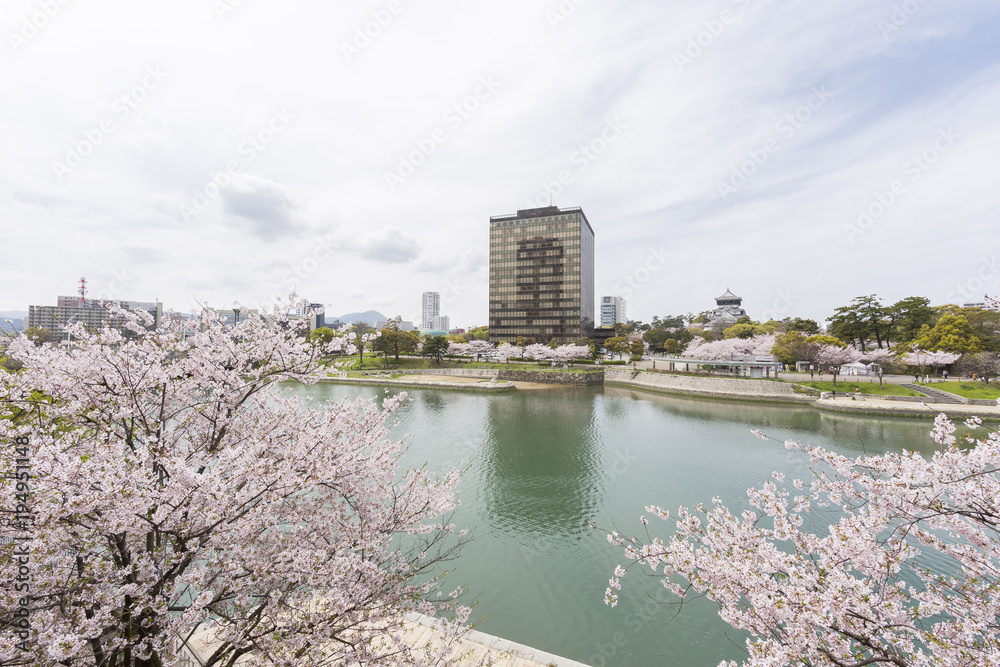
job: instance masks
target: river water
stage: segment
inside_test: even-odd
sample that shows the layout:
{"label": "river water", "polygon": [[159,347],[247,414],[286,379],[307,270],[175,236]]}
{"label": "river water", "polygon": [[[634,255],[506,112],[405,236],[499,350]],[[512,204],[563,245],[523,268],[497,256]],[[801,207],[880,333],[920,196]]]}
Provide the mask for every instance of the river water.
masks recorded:
{"label": "river water", "polygon": [[[476,626],[482,631],[598,667],[636,665],[716,666],[721,660],[745,658],[744,637],[718,619],[713,604],[703,599],[687,603],[679,614],[656,579],[630,573],[623,579],[618,608],[605,607],[602,596],[616,564],[628,565],[621,548],[612,546],[592,524],[626,534],[640,534],[645,505],[656,504],[675,513],[679,505],[707,504],[717,495],[737,514],[746,506],[746,488],[763,484],[774,470],[809,480],[808,459],[776,442],[759,440],[749,432],[754,427],[782,441],[792,439],[853,455],[903,450],[933,452],[932,416],[922,419],[841,415],[803,407],[668,397],[616,387],[557,389],[496,394],[408,389],[411,400],[397,412],[393,435],[410,443],[405,463],[438,471],[469,467],[457,489],[462,505],[453,519],[458,528],[470,529],[476,538],[452,567],[447,586],[467,585],[470,599],[478,602],[471,619],[486,619]],[[383,388],[325,384],[296,389],[317,400],[387,396]],[[651,535],[668,536],[670,525],[653,517],[650,522]]]}

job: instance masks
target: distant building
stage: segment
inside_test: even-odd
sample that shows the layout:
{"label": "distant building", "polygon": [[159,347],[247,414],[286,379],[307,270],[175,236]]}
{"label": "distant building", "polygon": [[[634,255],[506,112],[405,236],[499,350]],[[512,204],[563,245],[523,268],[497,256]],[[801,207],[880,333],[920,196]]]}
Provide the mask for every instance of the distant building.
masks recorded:
{"label": "distant building", "polygon": [[[212,310],[220,319],[221,323],[225,326],[230,327],[240,322],[244,321],[251,315],[259,315],[258,311],[254,309],[246,309],[235,308],[227,310]],[[299,319],[302,317],[293,313],[289,317],[289,319]]]}
{"label": "distant building", "polygon": [[440,293],[436,292],[423,292],[421,302],[421,320],[420,329],[434,329],[439,327],[433,326],[432,319],[440,315]]}
{"label": "distant building", "polygon": [[[398,329],[402,331],[413,331],[417,329],[412,322],[402,320],[400,316],[396,316],[395,320],[396,320]],[[375,329],[380,330],[384,328],[388,325],[388,321],[378,321],[373,324]]]}
{"label": "distant building", "polygon": [[616,296],[605,296],[601,298],[600,319],[600,327],[612,327],[616,324],[622,324],[627,323],[626,308],[626,303],[624,298]]}
{"label": "distant building", "polygon": [[294,304],[291,314],[297,318],[302,318],[308,316],[313,318],[313,329],[327,326],[325,318],[325,305],[321,303],[314,303],[306,299],[302,299]]}
{"label": "distant building", "polygon": [[489,340],[494,343],[513,342],[520,336],[545,343],[554,339],[560,343],[571,343],[580,338],[592,336],[594,328],[594,231],[582,209],[550,207],[520,210],[515,214],[490,217]]}
{"label": "distant building", "polygon": [[735,295],[727,289],[726,293],[716,298],[717,308],[710,313],[708,322],[704,324],[704,328],[712,330],[720,334],[723,330],[732,326],[740,319],[747,316],[746,312],[742,307],[742,298]]}
{"label": "distant building", "polygon": [[962,308],[976,308],[996,312],[1000,312],[1000,301],[991,303],[987,302],[963,303]]}
{"label": "distant building", "polygon": [[431,318],[430,323],[430,329],[448,331],[450,328],[450,317],[438,315]]}
{"label": "distant building", "polygon": [[162,321],[162,304],[158,302],[141,302],[121,300],[95,300],[78,297],[58,296],[56,306],[30,305],[27,325],[49,331],[58,335],[64,334],[69,326],[79,323],[89,330],[97,330],[107,326],[111,328],[122,328],[123,319],[110,313],[109,308],[119,308],[130,311],[138,309],[148,312],[153,318],[152,328],[160,328]]}

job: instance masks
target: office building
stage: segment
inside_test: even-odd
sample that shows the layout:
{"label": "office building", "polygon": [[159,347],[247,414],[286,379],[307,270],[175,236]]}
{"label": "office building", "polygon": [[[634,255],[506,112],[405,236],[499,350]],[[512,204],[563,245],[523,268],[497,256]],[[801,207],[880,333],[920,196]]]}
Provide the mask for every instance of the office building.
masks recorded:
{"label": "office building", "polygon": [[594,325],[594,232],[582,209],[550,207],[520,210],[515,214],[490,217],[489,333],[491,343],[514,342],[519,336],[545,344],[554,339],[561,344],[572,343],[581,337],[593,335]]}
{"label": "office building", "polygon": [[616,324],[622,324],[627,323],[626,312],[626,303],[624,298],[615,296],[605,296],[601,298],[600,319],[600,327],[612,327]]}

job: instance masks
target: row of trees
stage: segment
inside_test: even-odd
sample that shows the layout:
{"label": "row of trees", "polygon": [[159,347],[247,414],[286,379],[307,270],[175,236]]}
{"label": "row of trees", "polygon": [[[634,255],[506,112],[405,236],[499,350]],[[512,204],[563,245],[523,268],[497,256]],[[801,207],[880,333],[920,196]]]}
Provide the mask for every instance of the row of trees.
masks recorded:
{"label": "row of trees", "polygon": [[901,347],[958,353],[974,353],[982,351],[1000,351],[1000,313],[978,308],[962,308],[953,305],[932,307],[928,299],[921,297],[910,297],[886,307],[876,295],[855,297],[851,303],[838,309],[830,321],[829,332],[841,340],[850,343],[862,351],[871,345],[880,348]]}
{"label": "row of trees", "polygon": [[[886,306],[877,295],[857,296],[847,305],[837,308],[829,321],[828,335],[863,352],[869,348],[910,350],[917,349],[965,354],[973,354],[984,351],[1000,353],[1000,313],[980,308],[965,308],[954,305],[932,306],[926,297],[908,297]],[[640,335],[653,351],[676,355],[697,336],[709,342],[716,340],[798,332],[804,338],[820,334],[822,330],[818,321],[797,317],[759,322],[745,317],[720,333],[704,329],[703,325],[708,322],[709,312],[696,315],[655,316],[650,323],[637,322],[615,325],[616,337]]]}
{"label": "row of trees", "polygon": [[828,370],[833,374],[834,384],[843,364],[859,362],[873,364],[881,382],[884,373],[901,373],[909,367],[917,368],[922,375],[925,368],[941,369],[962,360],[956,369],[963,373],[970,369],[986,380],[1000,371],[1000,353],[987,352],[969,355],[915,348],[908,352],[880,348],[856,349],[831,336],[820,334],[807,336],[797,330],[785,333],[760,335],[749,338],[732,338],[709,342],[701,338],[693,339],[681,356],[708,361],[738,360],[748,357],[771,355],[788,366],[798,362],[809,362],[822,370]]}

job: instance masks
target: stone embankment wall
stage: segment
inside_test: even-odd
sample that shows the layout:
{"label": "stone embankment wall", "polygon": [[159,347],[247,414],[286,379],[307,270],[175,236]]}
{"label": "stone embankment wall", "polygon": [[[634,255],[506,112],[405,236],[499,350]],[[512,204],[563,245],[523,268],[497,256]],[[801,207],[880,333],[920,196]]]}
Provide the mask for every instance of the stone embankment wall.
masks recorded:
{"label": "stone embankment wall", "polygon": [[490,379],[496,377],[499,381],[514,382],[526,382],[580,386],[590,386],[603,384],[605,375],[600,371],[582,372],[578,373],[572,372],[535,371],[496,369],[422,369],[411,371],[398,371],[401,373],[423,375],[444,375],[458,377],[471,377],[485,379]]}
{"label": "stone embankment wall", "polygon": [[[859,400],[872,400],[902,402],[915,403],[934,403],[933,398],[925,396],[904,396],[884,395],[868,394],[862,393]],[[852,397],[858,395],[854,392],[837,390],[837,396],[844,397]],[[825,399],[832,398],[832,392],[822,392],[821,397]]]}
{"label": "stone embankment wall", "polygon": [[[366,372],[360,377],[331,377],[321,378],[320,382],[398,387],[403,388],[425,388],[483,392],[512,391],[516,389],[511,382],[485,382],[496,377],[496,371],[475,369],[463,370],[452,369],[444,372],[439,371],[431,372],[424,371],[395,373],[389,372]],[[425,375],[470,377],[483,380],[482,382],[468,383],[460,383],[444,381],[408,379],[405,375]]]}
{"label": "stone embankment wall", "polygon": [[605,383],[646,389],[668,393],[714,396],[744,399],[808,402],[817,400],[813,397],[797,393],[793,385],[786,383],[735,378],[721,378],[672,375],[648,372],[640,372],[629,370],[605,369]]}
{"label": "stone embankment wall", "polygon": [[500,370],[498,379],[502,381],[527,382],[579,386],[589,386],[600,385],[604,383],[604,373],[599,371],[593,372],[557,372]]}
{"label": "stone embankment wall", "polygon": [[409,375],[441,375],[459,377],[469,377],[485,379],[490,379],[497,376],[500,371],[491,369],[428,369],[391,371],[392,374]]}

